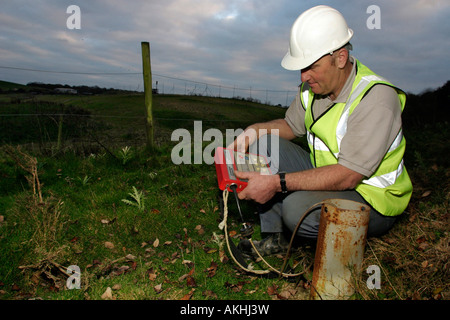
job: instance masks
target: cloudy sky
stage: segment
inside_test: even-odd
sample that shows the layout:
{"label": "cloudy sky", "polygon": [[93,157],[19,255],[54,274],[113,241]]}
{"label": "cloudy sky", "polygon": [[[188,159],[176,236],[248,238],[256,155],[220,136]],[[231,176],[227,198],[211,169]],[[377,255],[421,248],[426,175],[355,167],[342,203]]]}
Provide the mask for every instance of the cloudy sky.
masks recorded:
{"label": "cloudy sky", "polygon": [[[408,92],[419,93],[425,89],[441,87],[450,77],[450,0],[384,0],[380,1],[352,0],[318,1],[306,0],[62,0],[0,0],[0,79],[25,84],[33,81],[74,85],[94,85],[133,90],[142,90],[142,74],[141,41],[150,42],[154,85],[166,93],[190,93],[252,97],[275,103],[290,103],[299,81],[300,73],[283,69],[279,63],[287,51],[291,25],[302,11],[319,4],[327,4],[340,10],[355,33],[352,42],[354,55],[373,70]],[[66,10],[71,4],[80,7],[80,29],[69,29],[66,21],[74,16]],[[370,29],[367,24],[374,12],[366,12],[370,5],[376,5],[380,10],[379,29]]]}

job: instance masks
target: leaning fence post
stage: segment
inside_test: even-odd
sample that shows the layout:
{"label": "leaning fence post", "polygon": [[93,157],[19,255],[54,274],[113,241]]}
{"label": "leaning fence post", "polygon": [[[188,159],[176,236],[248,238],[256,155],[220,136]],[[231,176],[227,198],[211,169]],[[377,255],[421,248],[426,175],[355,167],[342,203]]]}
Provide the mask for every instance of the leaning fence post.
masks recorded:
{"label": "leaning fence post", "polygon": [[153,149],[154,145],[154,128],[153,124],[152,103],[152,76],[151,72],[150,51],[150,46],[148,42],[141,42],[142,56],[143,69],[144,89],[145,102],[146,112],[146,123],[147,145],[147,149]]}

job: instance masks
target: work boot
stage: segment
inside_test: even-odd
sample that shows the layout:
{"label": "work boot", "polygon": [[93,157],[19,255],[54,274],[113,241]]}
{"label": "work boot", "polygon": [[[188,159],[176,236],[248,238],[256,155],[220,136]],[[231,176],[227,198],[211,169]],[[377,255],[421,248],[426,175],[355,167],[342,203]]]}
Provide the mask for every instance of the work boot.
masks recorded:
{"label": "work boot", "polygon": [[[252,241],[255,247],[261,256],[268,256],[287,252],[289,244],[284,237],[282,233],[272,233],[263,239],[259,241]],[[258,255],[248,239],[242,239],[238,245],[238,249],[244,254],[257,259]]]}

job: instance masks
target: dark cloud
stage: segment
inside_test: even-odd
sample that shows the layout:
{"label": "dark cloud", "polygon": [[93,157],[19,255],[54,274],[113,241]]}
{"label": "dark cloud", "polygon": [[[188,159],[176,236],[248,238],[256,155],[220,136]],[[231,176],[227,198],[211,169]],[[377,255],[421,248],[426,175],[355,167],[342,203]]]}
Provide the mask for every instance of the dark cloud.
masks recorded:
{"label": "dark cloud", "polygon": [[[112,0],[76,1],[81,10],[81,30],[70,30],[66,28],[67,9],[74,1],[40,0],[3,1],[0,16],[0,66],[30,69],[93,73],[136,73],[113,76],[48,73],[0,69],[2,80],[24,83],[35,81],[95,85],[128,89],[142,88],[140,41],[150,41],[153,73],[166,77],[155,76],[166,92],[192,91],[217,94],[218,90],[223,95],[232,88],[243,88],[247,90],[235,94],[257,96],[261,99],[283,104],[291,98],[299,81],[299,73],[286,71],[279,64],[287,49],[290,27],[299,14],[310,7],[317,5],[319,1],[201,0],[134,0],[126,1]],[[330,5],[341,11],[354,31],[354,55],[374,70],[408,91],[419,92],[426,88],[442,86],[448,79],[449,70],[448,43],[450,7],[447,1],[419,0],[377,1],[381,14],[381,30],[368,30],[366,23],[370,15],[366,11],[371,1],[349,1],[326,1],[321,3]],[[186,81],[190,80],[211,84],[207,87]],[[177,82],[174,78],[184,79]]]}

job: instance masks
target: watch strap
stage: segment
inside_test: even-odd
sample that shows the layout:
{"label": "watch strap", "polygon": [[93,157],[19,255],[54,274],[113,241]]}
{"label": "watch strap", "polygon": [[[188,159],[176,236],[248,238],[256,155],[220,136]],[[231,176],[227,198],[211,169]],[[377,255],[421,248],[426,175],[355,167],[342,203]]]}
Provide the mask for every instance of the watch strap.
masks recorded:
{"label": "watch strap", "polygon": [[280,182],[282,193],[287,193],[287,190],[285,176],[286,172],[279,172],[278,174],[280,177]]}

